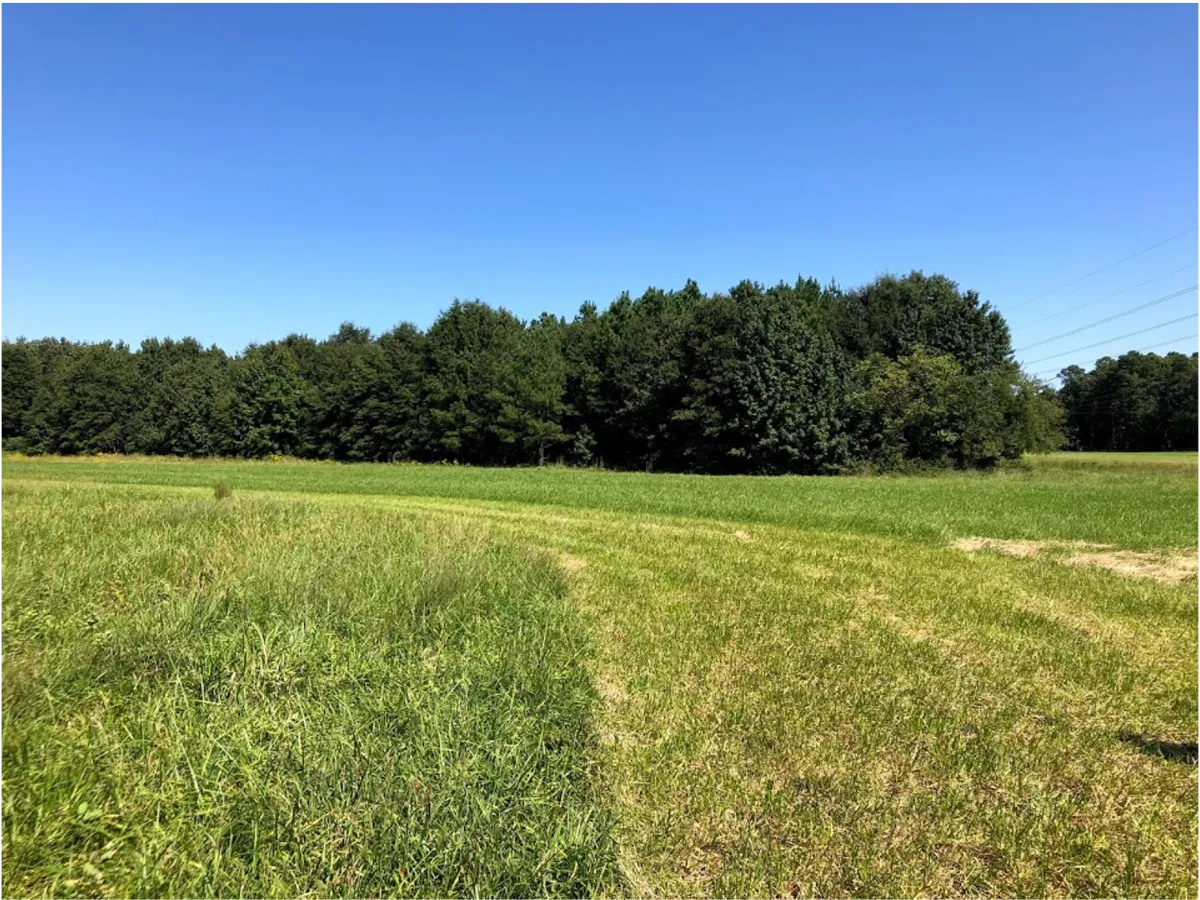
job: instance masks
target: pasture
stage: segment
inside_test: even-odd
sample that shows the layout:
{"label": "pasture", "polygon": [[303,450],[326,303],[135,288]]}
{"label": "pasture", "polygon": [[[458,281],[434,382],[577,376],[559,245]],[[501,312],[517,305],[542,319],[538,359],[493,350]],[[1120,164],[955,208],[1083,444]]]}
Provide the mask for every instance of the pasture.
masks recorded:
{"label": "pasture", "polygon": [[1052,454],[1013,471],[900,478],[704,477],[570,470],[6,456],[3,463],[3,881],[8,896],[234,895],[759,896],[904,895],[1195,896],[1197,889],[1197,455]]}

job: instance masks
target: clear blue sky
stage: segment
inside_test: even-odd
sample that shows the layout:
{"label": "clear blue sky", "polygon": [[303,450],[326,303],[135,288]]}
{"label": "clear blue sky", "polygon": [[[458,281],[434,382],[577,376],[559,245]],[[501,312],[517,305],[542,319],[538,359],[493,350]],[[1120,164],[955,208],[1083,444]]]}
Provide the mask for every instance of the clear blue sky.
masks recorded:
{"label": "clear blue sky", "polygon": [[[1017,348],[1197,283],[1197,231],[1031,304],[1041,294],[1197,224],[1197,6],[701,6],[7,6],[3,7],[3,334],[97,340],[191,335],[232,351],[295,331],[323,338],[348,319],[380,332],[406,319],[424,327],[455,297],[481,299],[530,318],[544,309],[570,317],[584,300],[604,306],[623,290],[681,286],[689,276],[710,292],[749,277],[770,283],[804,274],[853,286],[886,271],[943,271],[1008,313]],[[1197,311],[1193,293],[1017,356],[1029,361]],[[1032,367],[1040,371],[1196,331],[1196,320]],[[1104,295],[1180,268],[1179,272],[1105,300]]]}

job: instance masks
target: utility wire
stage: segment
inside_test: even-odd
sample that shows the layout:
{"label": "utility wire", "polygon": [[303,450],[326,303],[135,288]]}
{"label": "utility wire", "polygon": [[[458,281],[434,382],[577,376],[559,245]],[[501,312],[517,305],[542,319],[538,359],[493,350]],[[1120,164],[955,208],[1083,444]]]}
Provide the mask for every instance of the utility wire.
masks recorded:
{"label": "utility wire", "polygon": [[1193,226],[1151,246],[1138,251],[1115,262],[1089,273],[1049,291],[1031,298],[1010,308],[1009,313],[1050,295],[1081,282],[1095,275],[1099,274],[1166,244],[1195,230],[1200,226]]}
{"label": "utility wire", "polygon": [[1188,269],[1195,268],[1197,264],[1192,263],[1150,279],[1133,286],[1125,288],[1075,306],[1032,321],[1027,325],[1034,325],[1081,309],[1160,280]]}
{"label": "utility wire", "polygon": [[1066,351],[1026,363],[1025,365],[1031,365],[1064,356],[1090,349],[1130,337],[1141,334],[1184,321],[1197,318],[1200,313],[1194,313],[1153,326],[1092,344]]}
{"label": "utility wire", "polygon": [[[1083,417],[1103,415],[1114,415],[1117,405],[1114,397],[1109,396],[1104,398],[1096,398],[1090,403],[1077,407],[1073,407],[1067,411],[1071,417]],[[1127,352],[1141,352],[1187,340],[1196,340],[1200,335],[1194,333],[1189,335],[1180,336],[1146,345]],[[1056,374],[1049,381],[1059,380],[1062,378],[1061,374]]]}
{"label": "utility wire", "polygon": [[[1193,334],[1180,336],[1129,350],[1125,353],[1136,352],[1143,352],[1160,347],[1177,343],[1186,340],[1196,340],[1200,335],[1193,332]],[[1046,376],[1050,376],[1049,380],[1056,380],[1061,378],[1061,369],[1057,370],[1044,370],[1038,373],[1034,373],[1031,377],[1042,378]]]}
{"label": "utility wire", "polygon": [[1193,340],[1200,336],[1197,334],[1190,334],[1192,335],[1181,336],[1177,338],[1161,341],[1148,345],[1137,348],[1133,351],[1126,352],[1141,352],[1185,340],[1191,339]]}
{"label": "utility wire", "polygon": [[1194,285],[1168,295],[1164,296],[1124,311],[1071,330],[1053,336],[1017,349],[1013,353],[1017,353],[1052,342],[1127,316],[1175,298],[1195,290],[1199,285]]}

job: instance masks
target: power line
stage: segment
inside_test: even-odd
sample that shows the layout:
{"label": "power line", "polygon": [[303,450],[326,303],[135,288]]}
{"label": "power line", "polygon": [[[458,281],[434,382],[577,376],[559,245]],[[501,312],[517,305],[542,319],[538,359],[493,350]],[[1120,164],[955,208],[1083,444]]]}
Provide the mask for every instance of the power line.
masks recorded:
{"label": "power line", "polygon": [[[1135,347],[1131,350],[1126,350],[1126,353],[1144,353],[1148,350],[1156,350],[1160,347],[1164,347],[1170,343],[1180,343],[1183,341],[1190,341],[1194,337],[1200,337],[1200,331],[1197,331],[1193,334],[1176,337],[1169,337],[1168,340],[1145,344],[1140,347]],[[1035,377],[1051,373],[1047,368],[1041,372],[1037,372]],[[1056,373],[1061,370],[1054,370]],[[1054,378],[1058,378],[1057,373]]]}
{"label": "power line", "polygon": [[[1072,417],[1105,416],[1113,416],[1117,410],[1117,400],[1112,396],[1092,398],[1092,401],[1080,406],[1073,406],[1066,412]],[[1142,346],[1125,353],[1141,352],[1187,340],[1196,340],[1200,334],[1193,333],[1189,335],[1184,335]],[[1062,379],[1062,375],[1058,374],[1051,377],[1050,381]]]}
{"label": "power line", "polygon": [[1142,282],[1136,285],[1125,288],[1075,306],[1032,321],[1027,325],[1034,325],[1095,304],[1162,279],[1186,270],[1197,267],[1195,262]]}
{"label": "power line", "polygon": [[1138,251],[1115,262],[1089,273],[1063,285],[1027,300],[1010,308],[1009,312],[1022,308],[1027,305],[1085,280],[1164,245],[1195,230],[1200,226],[1193,226],[1151,246]]}
{"label": "power line", "polygon": [[[1129,350],[1125,353],[1136,352],[1143,352],[1160,347],[1177,343],[1186,340],[1196,340],[1200,334],[1193,333],[1189,335],[1184,335]],[[1061,369],[1052,371],[1055,373],[1051,375],[1052,370],[1044,370],[1038,373],[1034,373],[1031,377],[1038,378],[1049,375],[1051,376],[1049,380],[1055,380],[1061,378]]]}
{"label": "power line", "polygon": [[1167,301],[1197,289],[1198,285],[1194,285],[1176,292],[1156,299],[1127,310],[1088,324],[1053,336],[1015,350],[1014,354],[1052,342],[1127,316]]}
{"label": "power line", "polygon": [[1127,352],[1142,352],[1159,347],[1185,340],[1195,340],[1199,335],[1194,333],[1190,335],[1182,336],[1164,341],[1160,341],[1153,344],[1143,346]]}
{"label": "power line", "polygon": [[1026,363],[1027,366],[1090,349],[1130,337],[1141,334],[1184,321],[1197,318],[1200,313],[1194,313],[1153,326],[1092,344],[1066,351]]}
{"label": "power line", "polygon": [[1195,339],[1200,335],[1192,334],[1191,335],[1181,336],[1177,338],[1157,342],[1149,345],[1145,345],[1129,352],[1141,352],[1163,346],[1180,341],[1190,339]]}

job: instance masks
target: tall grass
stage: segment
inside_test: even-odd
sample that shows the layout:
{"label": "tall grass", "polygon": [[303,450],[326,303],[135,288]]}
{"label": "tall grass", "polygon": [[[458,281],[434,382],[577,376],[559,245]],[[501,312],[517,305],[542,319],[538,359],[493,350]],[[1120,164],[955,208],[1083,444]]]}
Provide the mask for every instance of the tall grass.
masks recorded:
{"label": "tall grass", "polygon": [[593,786],[593,691],[584,666],[590,649],[564,597],[563,580],[551,561],[451,530],[428,530],[394,515],[292,502],[162,498],[31,490],[4,485],[3,596],[4,885],[7,896],[365,896],[398,895],[577,896],[615,890],[610,814]]}

